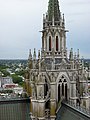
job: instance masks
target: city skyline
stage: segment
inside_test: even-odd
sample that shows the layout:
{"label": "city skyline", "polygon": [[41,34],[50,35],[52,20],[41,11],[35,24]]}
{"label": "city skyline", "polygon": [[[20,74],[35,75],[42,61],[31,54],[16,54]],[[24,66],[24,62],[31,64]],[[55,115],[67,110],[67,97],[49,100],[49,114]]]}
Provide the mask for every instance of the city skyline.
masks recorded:
{"label": "city skyline", "polygon": [[[33,0],[4,0],[0,0],[0,59],[26,59],[28,58],[29,50],[30,49],[38,48],[36,49],[39,50],[41,49],[41,34],[39,31],[43,30],[42,29],[43,14],[47,11],[48,0],[37,0],[39,1]],[[60,11],[64,13],[66,22],[65,21],[66,27],[66,29],[69,30],[69,33],[67,33],[67,48],[69,52],[70,48],[74,48],[74,52],[76,52],[78,48],[80,51],[81,57],[84,56],[84,58],[90,58],[90,48],[89,50],[90,43],[90,39],[89,41],[90,36],[89,32],[90,26],[89,22],[90,20],[90,2],[89,0],[83,1],[85,0],[78,0],[74,1],[68,0],[67,1],[63,0],[59,0],[60,4]]]}

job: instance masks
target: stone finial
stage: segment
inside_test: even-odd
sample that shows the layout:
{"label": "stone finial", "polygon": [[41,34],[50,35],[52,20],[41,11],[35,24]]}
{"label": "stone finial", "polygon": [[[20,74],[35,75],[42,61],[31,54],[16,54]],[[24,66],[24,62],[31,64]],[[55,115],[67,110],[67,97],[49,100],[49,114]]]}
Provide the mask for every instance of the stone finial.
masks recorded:
{"label": "stone finial", "polygon": [[33,60],[34,59],[36,59],[36,49],[34,48]]}
{"label": "stone finial", "polygon": [[40,49],[38,52],[38,59],[40,59]]}
{"label": "stone finial", "polygon": [[73,48],[71,48],[69,58],[71,60],[73,60]]}
{"label": "stone finial", "polygon": [[63,13],[62,24],[64,28],[65,26],[65,20],[64,15]]}
{"label": "stone finial", "polygon": [[77,51],[77,59],[81,58],[80,57],[79,48]]}
{"label": "stone finial", "polygon": [[82,72],[84,75],[84,57],[82,55],[82,61],[81,59],[82,63]]}
{"label": "stone finial", "polygon": [[63,15],[63,22],[65,22],[64,13]]}
{"label": "stone finial", "polygon": [[32,58],[31,48],[29,51],[29,59],[33,59]]}
{"label": "stone finial", "polygon": [[84,67],[84,57],[82,55],[82,64]]}
{"label": "stone finial", "polygon": [[45,20],[45,14],[43,14],[43,20]]}

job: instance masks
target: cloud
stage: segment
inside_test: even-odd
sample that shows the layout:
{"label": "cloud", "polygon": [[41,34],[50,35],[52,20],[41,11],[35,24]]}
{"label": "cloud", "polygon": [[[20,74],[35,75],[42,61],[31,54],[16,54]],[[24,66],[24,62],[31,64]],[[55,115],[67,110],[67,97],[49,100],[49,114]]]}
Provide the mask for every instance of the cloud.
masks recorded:
{"label": "cloud", "polygon": [[[0,58],[28,58],[28,50],[36,48],[37,50],[40,49],[41,49],[41,33],[38,32],[41,30],[42,30],[42,18],[43,14],[47,12],[48,6],[48,2],[49,0],[45,1],[47,0],[0,0]],[[90,36],[89,34],[90,24],[89,26],[90,18],[90,4],[89,0],[78,0],[74,1],[70,0],[59,0],[61,12],[65,13],[66,24],[66,28],[68,28],[70,32],[68,33],[67,34],[67,40],[68,48],[72,46],[73,47],[77,49],[78,49],[78,46],[81,50],[81,52],[85,50],[86,53],[86,50],[89,58],[90,56],[88,53],[90,53],[90,50],[87,51],[87,48],[85,47],[82,48],[83,45],[87,44],[86,45],[88,46],[90,42],[89,41]],[[82,45],[82,46],[80,44],[81,41]],[[85,55],[84,53],[83,57]]]}

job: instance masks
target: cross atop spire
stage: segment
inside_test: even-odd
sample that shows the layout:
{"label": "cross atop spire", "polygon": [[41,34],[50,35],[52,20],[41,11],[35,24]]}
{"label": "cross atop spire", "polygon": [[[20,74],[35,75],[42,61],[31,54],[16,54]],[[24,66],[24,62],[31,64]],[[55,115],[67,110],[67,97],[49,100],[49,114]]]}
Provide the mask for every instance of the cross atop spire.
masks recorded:
{"label": "cross atop spire", "polygon": [[48,20],[51,21],[54,19],[54,21],[59,21],[60,19],[60,15],[59,2],[58,0],[49,0],[48,11]]}

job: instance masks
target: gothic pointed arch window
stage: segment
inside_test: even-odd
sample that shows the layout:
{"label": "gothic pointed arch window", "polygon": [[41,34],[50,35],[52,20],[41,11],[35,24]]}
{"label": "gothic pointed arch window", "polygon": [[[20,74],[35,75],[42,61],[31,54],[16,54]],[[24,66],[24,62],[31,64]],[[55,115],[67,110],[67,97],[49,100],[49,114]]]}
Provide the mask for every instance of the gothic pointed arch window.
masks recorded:
{"label": "gothic pointed arch window", "polygon": [[58,51],[58,36],[56,36],[56,51]]}
{"label": "gothic pointed arch window", "polygon": [[58,103],[61,99],[62,98],[66,100],[67,100],[68,96],[68,88],[67,77],[63,75],[62,75],[59,80],[58,84],[57,88],[58,86],[58,92],[57,90],[58,94],[57,93],[58,97]]}
{"label": "gothic pointed arch window", "polygon": [[49,36],[49,51],[51,51],[51,36]]}

